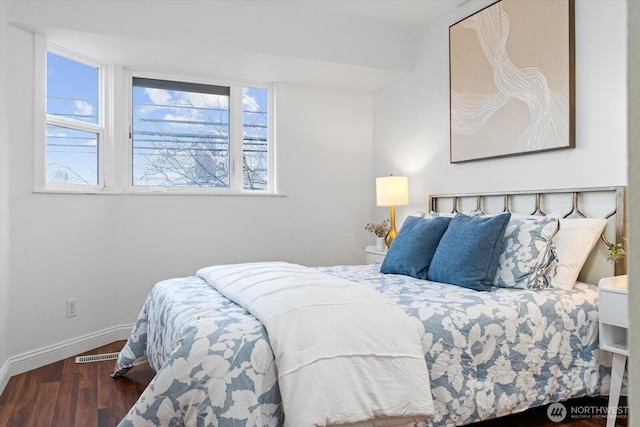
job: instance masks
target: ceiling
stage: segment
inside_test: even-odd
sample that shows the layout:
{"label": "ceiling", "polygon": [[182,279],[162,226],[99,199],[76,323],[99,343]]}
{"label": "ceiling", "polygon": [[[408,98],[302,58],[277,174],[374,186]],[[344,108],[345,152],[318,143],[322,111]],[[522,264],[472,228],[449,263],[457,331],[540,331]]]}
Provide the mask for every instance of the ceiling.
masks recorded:
{"label": "ceiling", "polygon": [[18,27],[46,36],[49,41],[108,64],[120,64],[132,69],[180,75],[215,76],[222,79],[266,82],[283,81],[368,91],[375,90],[396,80],[413,70],[419,53],[421,32],[443,16],[469,9],[468,2],[478,9],[488,0],[162,0],[0,0],[9,3],[9,21]]}
{"label": "ceiling", "polygon": [[278,3],[285,4],[289,7],[298,7],[348,17],[352,19],[393,30],[412,32],[420,31],[436,19],[470,0],[296,0],[284,0],[278,1],[262,0],[266,3]]}

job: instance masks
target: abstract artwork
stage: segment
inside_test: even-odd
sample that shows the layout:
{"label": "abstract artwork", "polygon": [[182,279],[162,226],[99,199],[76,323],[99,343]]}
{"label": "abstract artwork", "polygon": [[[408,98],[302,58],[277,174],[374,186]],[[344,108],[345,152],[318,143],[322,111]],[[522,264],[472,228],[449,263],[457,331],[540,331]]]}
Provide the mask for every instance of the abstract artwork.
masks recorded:
{"label": "abstract artwork", "polygon": [[452,163],[575,147],[574,78],[574,0],[501,0],[449,27],[450,50],[450,158]]}

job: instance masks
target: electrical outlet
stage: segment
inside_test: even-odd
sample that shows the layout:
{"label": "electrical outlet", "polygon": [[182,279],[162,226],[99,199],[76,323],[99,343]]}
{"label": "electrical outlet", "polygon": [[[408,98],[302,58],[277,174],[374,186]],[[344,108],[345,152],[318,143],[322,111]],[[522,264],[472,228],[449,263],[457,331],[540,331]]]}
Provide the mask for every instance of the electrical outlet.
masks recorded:
{"label": "electrical outlet", "polygon": [[75,298],[71,298],[67,300],[67,317],[72,317],[76,316],[77,301]]}

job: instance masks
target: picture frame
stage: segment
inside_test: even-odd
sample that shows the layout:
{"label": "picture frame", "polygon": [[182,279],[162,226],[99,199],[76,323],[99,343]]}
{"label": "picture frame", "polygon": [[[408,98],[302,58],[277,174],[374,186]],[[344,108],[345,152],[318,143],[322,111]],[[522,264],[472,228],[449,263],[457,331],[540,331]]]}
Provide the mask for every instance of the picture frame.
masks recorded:
{"label": "picture frame", "polygon": [[450,163],[457,163],[575,147],[575,21],[574,0],[500,0],[449,26],[450,68]]}

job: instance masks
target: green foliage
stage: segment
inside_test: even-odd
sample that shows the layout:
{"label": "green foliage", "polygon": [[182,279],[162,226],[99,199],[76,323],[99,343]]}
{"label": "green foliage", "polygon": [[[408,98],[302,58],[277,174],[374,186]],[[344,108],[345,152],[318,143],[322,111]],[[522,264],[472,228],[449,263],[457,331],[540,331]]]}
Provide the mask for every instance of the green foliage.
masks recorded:
{"label": "green foliage", "polygon": [[615,244],[613,244],[613,243],[609,245],[607,250],[606,255],[607,260],[611,262],[615,262],[622,258],[626,255],[626,252],[621,243]]}

